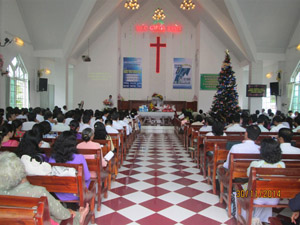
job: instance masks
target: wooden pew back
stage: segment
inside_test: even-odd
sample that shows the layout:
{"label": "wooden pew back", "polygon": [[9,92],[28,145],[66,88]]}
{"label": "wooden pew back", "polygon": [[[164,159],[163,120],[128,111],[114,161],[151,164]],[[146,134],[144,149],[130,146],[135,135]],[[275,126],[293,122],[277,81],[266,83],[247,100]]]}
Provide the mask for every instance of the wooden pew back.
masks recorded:
{"label": "wooden pew back", "polygon": [[12,224],[35,225],[51,225],[49,209],[48,204],[47,197],[43,196],[39,198],[26,197],[14,196],[0,195],[0,224]]}
{"label": "wooden pew back", "polygon": [[[254,204],[254,199],[258,197],[263,198],[294,198],[296,194],[298,194],[300,190],[300,168],[295,169],[293,168],[251,168],[250,174],[249,178],[248,189],[244,191],[241,185],[237,185],[237,192],[244,194],[245,197],[237,198],[238,212],[238,223],[241,224],[250,225],[252,221],[252,213],[254,207],[274,207],[278,208],[289,207],[285,204],[273,205],[258,205]],[[246,220],[241,214],[241,207],[246,211]]]}

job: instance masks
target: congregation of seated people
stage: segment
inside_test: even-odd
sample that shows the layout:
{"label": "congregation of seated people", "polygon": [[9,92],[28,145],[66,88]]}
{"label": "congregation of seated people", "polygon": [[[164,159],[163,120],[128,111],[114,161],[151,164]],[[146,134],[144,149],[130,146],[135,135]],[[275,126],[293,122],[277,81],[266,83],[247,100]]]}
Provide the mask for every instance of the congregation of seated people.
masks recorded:
{"label": "congregation of seated people", "polygon": [[[76,212],[70,209],[66,209],[57,199],[64,201],[69,201],[78,200],[78,197],[71,193],[55,193],[54,197],[42,187],[31,185],[26,178],[26,176],[43,176],[53,174],[53,168],[50,163],[78,164],[82,164],[83,168],[85,184],[88,188],[91,181],[91,174],[88,167],[86,158],[81,154],[77,153],[79,149],[95,149],[101,151],[102,165],[103,168],[107,166],[108,162],[103,156],[100,144],[92,141],[95,140],[111,140],[111,150],[115,150],[109,133],[119,133],[118,129],[122,129],[126,126],[125,134],[130,135],[133,129],[129,123],[137,115],[136,110],[130,113],[127,111],[117,111],[116,109],[100,111],[77,109],[68,111],[64,111],[57,107],[52,111],[38,107],[33,109],[22,109],[7,107],[6,110],[0,109],[0,148],[14,148],[14,152],[0,151],[0,181],[0,195],[14,195],[36,197],[47,196],[49,204],[50,214],[52,220],[51,224],[58,224],[62,220],[73,217],[73,224],[82,224],[89,209],[89,205],[80,208],[75,206]],[[50,155],[44,152],[42,148],[47,148],[51,150]]]}
{"label": "congregation of seated people", "polygon": [[[220,137],[230,135],[231,132],[234,133],[240,132],[240,135],[244,135],[242,143],[233,145],[228,151],[227,158],[224,163],[218,166],[217,176],[228,176],[228,172],[230,159],[230,154],[236,153],[249,154],[261,154],[261,160],[252,162],[247,171],[248,176],[251,167],[276,168],[285,168],[285,164],[281,160],[281,154],[296,154],[300,155],[299,143],[293,143],[293,136],[297,135],[300,131],[300,117],[297,112],[294,113],[291,111],[286,115],[278,111],[274,114],[270,109],[266,113],[264,109],[260,112],[258,109],[252,116],[248,111],[245,111],[228,116],[213,113],[203,114],[203,110],[199,110],[199,113],[192,114],[185,110],[177,118],[181,123],[180,129],[188,130],[190,128],[197,131],[199,135]],[[272,216],[272,208],[258,208],[254,210],[252,215],[256,222],[269,223],[268,218]],[[269,199],[257,198],[253,203],[259,205],[263,204],[276,205],[280,202],[278,198]],[[268,138],[263,139],[258,142],[259,135],[268,135],[268,133],[273,134]],[[296,211],[291,218],[294,223],[300,215]],[[185,136],[184,138],[188,148],[189,143]],[[232,216],[236,216],[236,212],[232,212]],[[184,135],[192,134],[187,132]],[[198,143],[199,146],[204,143]],[[298,211],[300,207],[296,207]],[[190,142],[193,142],[192,137]]]}
{"label": "congregation of seated people", "polygon": [[[128,136],[132,133],[134,128],[139,129],[131,121],[137,118],[137,111],[119,111],[115,108],[110,110],[98,111],[78,109],[68,111],[55,107],[53,111],[39,108],[22,109],[7,107],[6,110],[0,109],[0,128],[1,146],[6,147],[16,147],[15,154],[5,153],[0,153],[0,161],[13,160],[17,163],[10,165],[16,167],[11,169],[10,173],[16,173],[20,170],[22,174],[19,178],[18,185],[0,187],[0,194],[15,195],[20,187],[26,184],[29,191],[37,189],[40,194],[46,195],[55,207],[62,207],[46,190],[31,186],[26,179],[26,175],[51,175],[51,163],[83,164],[84,169],[85,185],[89,186],[91,175],[85,158],[78,153],[78,149],[101,149],[100,145],[92,140],[110,140],[112,150],[114,148],[110,134],[118,134],[120,129],[125,129],[124,134]],[[241,132],[244,139],[242,143],[233,145],[229,150],[226,161],[218,169],[218,175],[227,174],[230,154],[236,153],[261,154],[261,160],[252,162],[248,169],[252,167],[286,167],[281,160],[281,154],[300,154],[300,149],[294,146],[293,137],[296,133],[300,133],[300,117],[297,112],[285,115],[278,110],[274,115],[270,109],[267,114],[265,110],[257,111],[251,115],[246,111],[228,116],[211,113],[205,114],[201,109],[196,114],[182,108],[182,112],[177,118],[180,122],[180,130],[187,126],[199,126],[199,132],[206,132],[204,136],[229,136],[231,132]],[[78,224],[83,222],[80,216],[84,217],[86,208],[80,208],[78,212],[70,211],[61,209],[61,214],[55,214],[50,205],[50,213],[54,221],[59,221],[73,215]],[[267,223],[272,213],[269,208],[263,208],[258,211],[254,211],[253,216],[257,218],[262,222]],[[55,193],[57,198],[61,200],[75,200],[79,198],[71,194],[61,193]],[[277,136],[261,140],[259,144],[256,142],[259,136],[269,132],[276,132]],[[50,157],[43,153],[42,148],[52,148]],[[103,159],[102,151],[102,167],[106,167],[108,162]],[[22,163],[22,168],[17,168],[18,160]],[[279,200],[274,198],[271,204],[277,204]],[[263,201],[258,200],[254,203],[259,204]],[[19,195],[27,195],[21,191]]]}

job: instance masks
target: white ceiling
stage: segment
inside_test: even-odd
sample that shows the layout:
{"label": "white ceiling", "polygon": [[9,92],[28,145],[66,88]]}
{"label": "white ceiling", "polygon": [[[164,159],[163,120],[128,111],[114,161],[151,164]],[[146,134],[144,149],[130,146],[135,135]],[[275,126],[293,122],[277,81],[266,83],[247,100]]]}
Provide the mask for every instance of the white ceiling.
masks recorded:
{"label": "white ceiling", "polygon": [[[284,54],[296,27],[300,20],[300,0],[193,0],[196,4],[196,9],[192,11],[185,11],[177,10],[184,15],[195,27],[201,19],[223,43],[231,49],[241,62],[243,61],[256,60],[257,53],[267,53]],[[77,57],[87,50],[87,39],[94,40],[101,34],[114,18],[118,17],[122,25],[136,12],[123,8],[124,0],[16,0],[35,51],[44,51],[62,50],[64,57],[68,58]],[[174,6],[179,8],[180,4],[183,0],[139,0],[141,7],[139,10],[144,10],[143,6],[147,4],[151,1],[158,6],[168,1]]]}

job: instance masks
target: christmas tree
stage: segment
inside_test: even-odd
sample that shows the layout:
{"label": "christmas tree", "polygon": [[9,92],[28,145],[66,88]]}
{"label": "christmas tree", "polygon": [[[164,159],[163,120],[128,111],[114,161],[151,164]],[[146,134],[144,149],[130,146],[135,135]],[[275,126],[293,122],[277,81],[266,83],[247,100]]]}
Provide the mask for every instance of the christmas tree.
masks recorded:
{"label": "christmas tree", "polygon": [[219,74],[217,89],[212,105],[211,110],[213,113],[220,114],[226,118],[238,112],[240,112],[240,108],[238,105],[238,94],[236,88],[236,79],[234,75],[234,71],[232,70],[229,52],[226,49],[226,54],[221,71]]}

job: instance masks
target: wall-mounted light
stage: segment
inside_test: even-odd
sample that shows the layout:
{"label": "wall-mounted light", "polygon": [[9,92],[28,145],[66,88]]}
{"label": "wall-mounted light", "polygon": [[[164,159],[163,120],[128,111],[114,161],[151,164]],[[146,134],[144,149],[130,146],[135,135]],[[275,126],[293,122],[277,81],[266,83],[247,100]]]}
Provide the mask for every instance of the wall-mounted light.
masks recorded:
{"label": "wall-mounted light", "polygon": [[24,45],[24,41],[20,38],[18,37],[16,37],[12,39],[6,38],[4,39],[4,43],[0,42],[0,47],[4,47],[8,45],[13,41],[17,44],[15,45],[22,46]]}
{"label": "wall-mounted light", "polygon": [[299,52],[300,50],[300,43],[296,48]]}
{"label": "wall-mounted light", "polygon": [[272,79],[273,74],[271,73],[267,73],[266,76],[266,78],[270,79],[271,77]]}
{"label": "wall-mounted light", "polygon": [[47,75],[51,74],[51,70],[47,68],[42,69],[38,70],[38,77],[40,77],[44,74]]}

